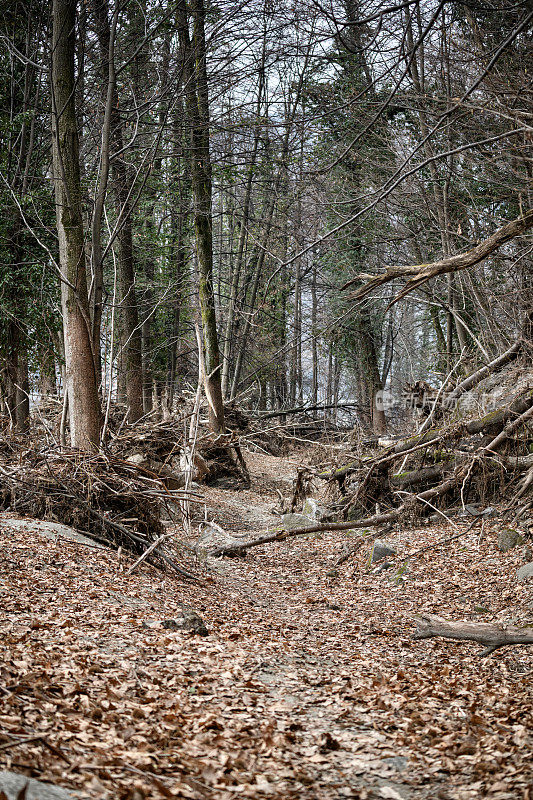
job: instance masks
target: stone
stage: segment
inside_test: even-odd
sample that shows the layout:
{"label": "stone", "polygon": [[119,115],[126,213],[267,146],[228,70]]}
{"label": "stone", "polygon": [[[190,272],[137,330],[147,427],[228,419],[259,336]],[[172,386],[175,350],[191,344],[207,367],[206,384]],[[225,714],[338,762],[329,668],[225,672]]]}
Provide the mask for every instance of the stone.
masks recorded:
{"label": "stone", "polygon": [[396,553],[396,548],[391,544],[383,540],[376,540],[373,547],[371,556],[370,563],[373,564],[386,558],[390,556],[394,556]]}
{"label": "stone", "polygon": [[281,523],[283,528],[288,531],[309,527],[313,524],[313,520],[303,514],[295,513],[287,513],[282,516]]}
{"label": "stone", "polygon": [[195,610],[184,606],[181,610],[182,616],[175,619],[170,619],[162,621],[162,627],[167,630],[180,630],[202,636],[207,636],[209,632],[203,620]]}
{"label": "stone", "polygon": [[521,567],[517,570],[516,577],[518,582],[522,582],[533,581],[533,562],[529,562]]}
{"label": "stone", "polygon": [[302,514],[311,520],[319,522],[324,522],[333,520],[336,516],[334,512],[322,506],[320,506],[316,500],[312,498],[307,498],[303,506]]}
{"label": "stone", "polygon": [[23,519],[8,517],[0,514],[0,523],[3,531],[13,529],[26,531],[31,534],[41,534],[50,540],[55,542],[59,539],[63,539],[84,545],[88,545],[97,549],[105,549],[104,545],[100,544],[89,537],[80,533],[71,527],[58,523],[52,522],[45,520]]}
{"label": "stone", "polygon": [[302,514],[307,517],[313,520],[318,520],[320,517],[320,510],[317,501],[312,498],[307,498],[303,505]]}
{"label": "stone", "polygon": [[486,508],[481,512],[481,516],[485,518],[492,518],[500,516],[498,510],[490,506]]}
{"label": "stone", "polygon": [[171,618],[163,620],[144,620],[141,627],[155,630],[181,631],[203,636],[207,636],[209,632],[203,620],[200,616],[192,607],[181,606],[179,615],[175,618]]}
{"label": "stone", "polygon": [[482,513],[478,504],[465,504],[464,509],[462,509],[458,515],[459,517],[474,516],[478,516]]}
{"label": "stone", "polygon": [[391,756],[393,757],[388,757],[381,760],[383,764],[387,765],[393,769],[398,771],[402,771],[406,769],[408,764],[408,758],[401,756]]}
{"label": "stone", "polygon": [[8,800],[16,800],[19,796],[24,798],[24,800],[74,800],[81,796],[78,794],[74,794],[62,788],[27,777],[14,772],[6,771],[0,772],[0,796],[4,796]]}
{"label": "stone", "polygon": [[127,463],[133,464],[138,467],[149,469],[150,467],[150,463],[145,454],[141,453],[136,453],[129,456],[125,459]]}
{"label": "stone", "polygon": [[242,539],[237,539],[214,523],[204,523],[202,532],[194,545],[194,551],[199,555],[206,557],[212,552],[222,548],[230,548],[235,550],[235,555],[243,541]]}
{"label": "stone", "polygon": [[505,553],[519,545],[523,544],[524,538],[518,531],[511,528],[502,528],[498,535],[498,547],[501,552]]}

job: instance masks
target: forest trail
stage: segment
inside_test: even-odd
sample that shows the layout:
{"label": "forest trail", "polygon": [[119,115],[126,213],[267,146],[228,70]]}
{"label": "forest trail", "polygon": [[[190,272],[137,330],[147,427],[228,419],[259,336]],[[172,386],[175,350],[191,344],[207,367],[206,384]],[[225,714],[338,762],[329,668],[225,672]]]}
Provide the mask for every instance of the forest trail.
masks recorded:
{"label": "forest trail", "polygon": [[[393,569],[378,574],[367,572],[368,551],[332,573],[332,566],[351,537],[347,533],[317,534],[257,548],[244,558],[217,560],[201,586],[185,585],[148,567],[129,577],[118,554],[11,532],[1,523],[0,593],[2,646],[0,763],[4,767],[78,790],[81,797],[138,800],[145,798],[299,798],[325,800],[344,798],[529,800],[533,796],[531,679],[533,664],[531,648],[510,648],[480,662],[472,643],[412,642],[412,614],[424,610],[458,618],[492,621],[531,602],[531,595],[513,580],[521,555],[515,550],[503,556],[495,549],[497,524],[490,521],[466,537],[413,559],[402,575],[398,559]],[[280,501],[276,489],[289,496],[296,461],[247,453],[252,479],[251,490],[204,489],[211,518],[230,532],[248,534],[276,521],[270,510]],[[178,616],[181,602],[199,611],[210,631],[207,637],[194,636],[159,625]],[[391,533],[403,555],[449,534],[445,526]]]}

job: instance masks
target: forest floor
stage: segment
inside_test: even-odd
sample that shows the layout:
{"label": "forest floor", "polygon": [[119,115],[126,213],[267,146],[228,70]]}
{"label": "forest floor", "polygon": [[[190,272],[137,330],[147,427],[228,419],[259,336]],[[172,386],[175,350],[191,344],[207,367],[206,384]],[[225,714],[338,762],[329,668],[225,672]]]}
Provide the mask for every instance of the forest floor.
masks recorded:
{"label": "forest floor", "polygon": [[[488,520],[463,538],[413,557],[403,575],[398,575],[404,556],[454,533],[447,524],[396,531],[387,536],[400,547],[395,567],[379,574],[367,571],[368,549],[332,573],[333,564],[351,538],[347,533],[315,534],[257,548],[242,558],[215,560],[202,585],[186,585],[147,566],[127,577],[127,563],[114,552],[63,542],[59,546],[38,535],[9,530],[0,522],[0,766],[79,791],[79,797],[137,800],[144,798],[261,798],[334,800],[341,798],[533,800],[533,649],[517,647],[504,649],[480,661],[476,644],[441,640],[412,641],[413,615],[424,610],[454,619],[493,621],[531,615],[531,590],[515,582],[515,572],[522,560],[518,549],[504,555],[496,549],[497,520]],[[276,521],[270,510],[279,503],[276,488],[289,497],[296,464],[286,459],[249,453],[251,490],[205,489],[210,516],[227,531],[252,533]],[[206,638],[149,625],[178,615],[180,601],[198,610],[210,631]]]}

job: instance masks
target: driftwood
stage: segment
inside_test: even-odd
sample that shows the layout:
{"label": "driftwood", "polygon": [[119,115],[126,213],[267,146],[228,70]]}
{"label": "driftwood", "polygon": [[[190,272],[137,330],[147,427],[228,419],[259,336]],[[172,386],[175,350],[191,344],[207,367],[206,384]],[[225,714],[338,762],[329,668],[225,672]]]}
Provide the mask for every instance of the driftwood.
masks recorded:
{"label": "driftwood", "polygon": [[478,623],[463,621],[450,622],[436,615],[422,614],[415,617],[417,628],[413,635],[413,639],[424,639],[438,637],[456,640],[476,641],[486,647],[479,655],[485,657],[500,647],[522,644],[533,644],[533,626],[527,626],[521,627],[503,624]]}

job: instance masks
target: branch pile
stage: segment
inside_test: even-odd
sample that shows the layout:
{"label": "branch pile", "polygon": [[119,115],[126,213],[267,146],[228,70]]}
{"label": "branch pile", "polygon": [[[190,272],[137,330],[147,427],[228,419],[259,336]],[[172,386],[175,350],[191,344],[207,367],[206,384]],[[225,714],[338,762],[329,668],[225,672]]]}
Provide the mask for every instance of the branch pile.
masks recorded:
{"label": "branch pile", "polygon": [[14,464],[0,466],[0,508],[38,519],[52,520],[72,527],[96,541],[115,548],[121,548],[138,555],[143,555],[149,550],[149,562],[159,567],[168,565],[184,578],[193,578],[191,571],[177,563],[173,555],[160,545],[168,538],[162,520],[163,508],[176,523],[180,517],[180,501],[199,501],[198,496],[190,492],[169,490],[161,479],[127,462],[101,454],[83,457],[75,450],[54,453],[28,454]]}
{"label": "branch pile", "polygon": [[408,512],[420,514],[436,508],[446,508],[457,502],[493,503],[508,495],[513,505],[530,490],[533,456],[530,451],[533,435],[530,425],[533,420],[533,392],[529,389],[511,403],[480,418],[450,423],[444,427],[428,429],[414,436],[399,441],[377,456],[359,458],[337,469],[319,473],[320,477],[337,483],[342,497],[342,511],[345,517],[354,521],[375,513],[376,506],[395,518]]}

